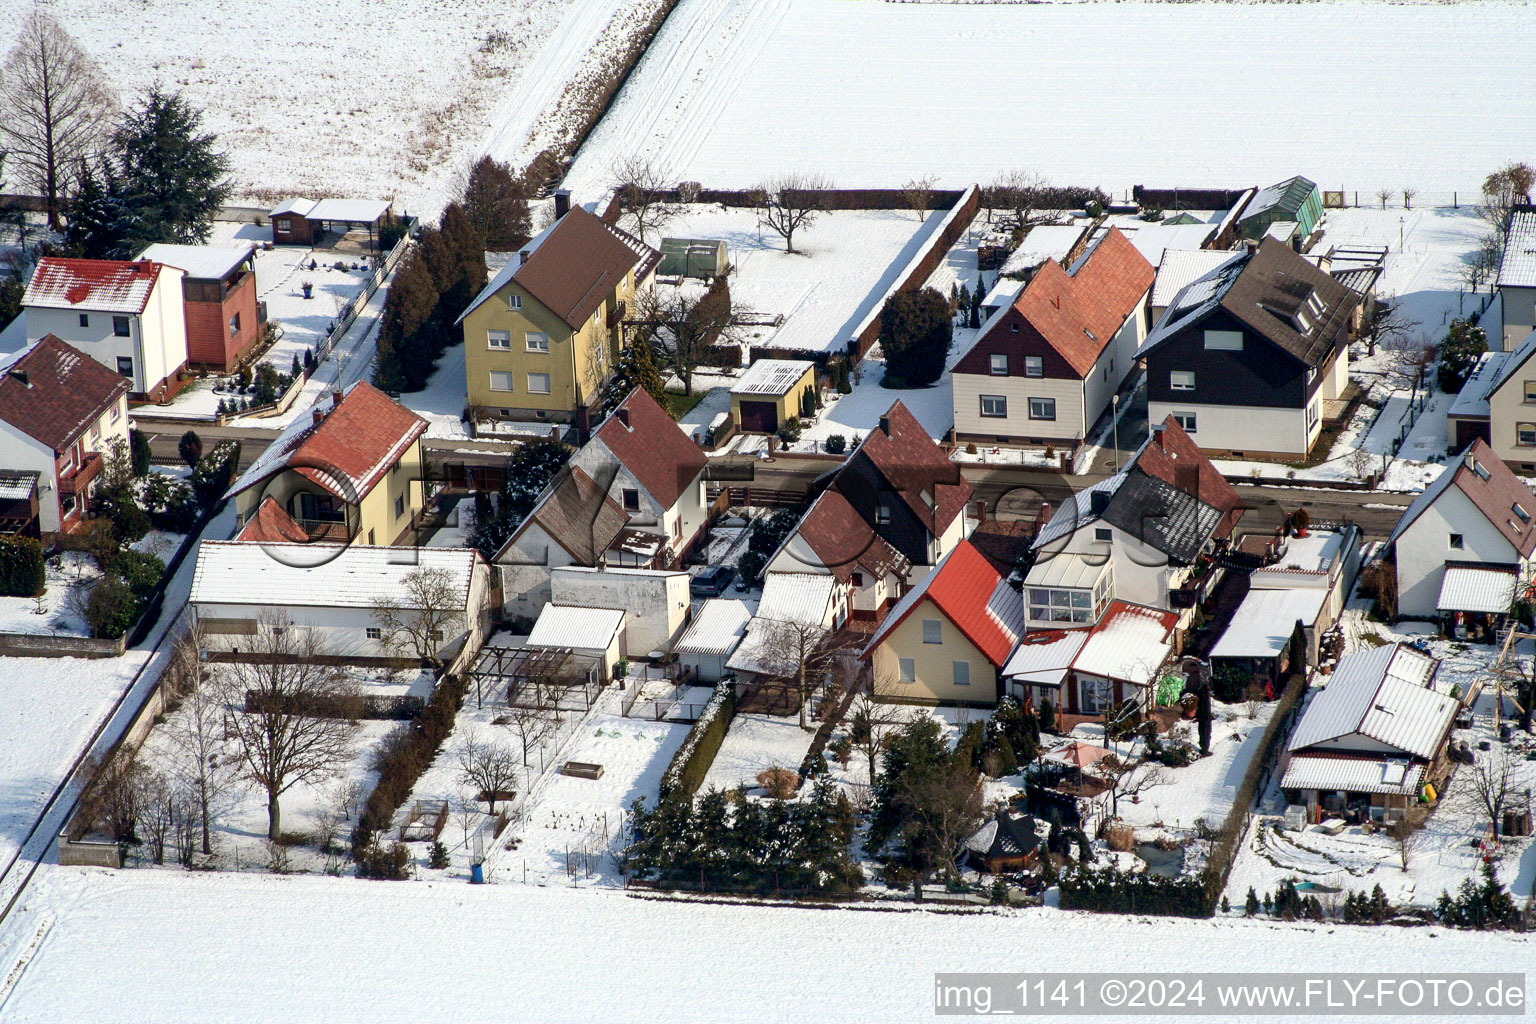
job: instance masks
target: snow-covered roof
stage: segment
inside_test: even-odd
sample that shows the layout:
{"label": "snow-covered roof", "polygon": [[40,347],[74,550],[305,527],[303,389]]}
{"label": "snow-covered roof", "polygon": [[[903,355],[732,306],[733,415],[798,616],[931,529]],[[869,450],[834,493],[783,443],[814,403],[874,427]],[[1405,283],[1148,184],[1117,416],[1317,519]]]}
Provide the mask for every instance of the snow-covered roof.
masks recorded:
{"label": "snow-covered roof", "polygon": [[1468,417],[1485,418],[1490,415],[1490,397],[1497,384],[1504,375],[1505,368],[1513,358],[1514,352],[1485,352],[1453,401],[1447,415],[1453,417]]}
{"label": "snow-covered roof", "polygon": [[307,215],[315,206],[315,201],[300,197],[290,197],[281,202],[269,212],[269,217],[292,213],[301,216]]}
{"label": "snow-covered roof", "polygon": [[46,257],[38,263],[22,299],[22,306],[135,314],[142,313],[166,266],[150,261],[102,260]]}
{"label": "snow-covered roof", "polygon": [[1088,226],[1088,222],[1083,221],[1065,225],[1036,225],[1030,229],[1017,249],[1011,253],[999,271],[999,277],[1021,275],[1037,267],[1046,260],[1061,260],[1067,257],[1083,236]]}
{"label": "snow-covered roof", "polygon": [[1170,635],[1177,618],[1176,614],[1118,600],[1112,603],[1099,624],[1094,627],[1072,665],[1073,671],[1145,685],[1173,651]]}
{"label": "snow-covered roof", "polygon": [[1399,759],[1313,755],[1292,756],[1281,783],[1283,789],[1338,791],[1344,792],[1412,795],[1418,791],[1424,766]]}
{"label": "snow-covered roof", "polygon": [[1526,208],[1513,211],[1510,215],[1508,232],[1503,252],[1498,280],[1498,287],[1536,287],[1536,209]]}
{"label": "snow-covered roof", "polygon": [[158,262],[184,271],[187,277],[201,279],[222,279],[254,255],[254,246],[234,247],[156,243],[147,247],[137,258]]}
{"label": "snow-covered roof", "polygon": [[747,625],[752,616],[748,606],[741,600],[717,598],[704,601],[694,619],[672,647],[672,653],[725,655],[734,650],[746,633]]}
{"label": "snow-covered roof", "polygon": [[979,305],[984,309],[996,310],[1010,308],[1017,299],[1025,286],[1025,281],[999,276]]}
{"label": "snow-covered roof", "polygon": [[1059,685],[1073,660],[1088,638],[1089,631],[1085,629],[1073,630],[1047,631],[1027,634],[1021,641],[1002,669],[1002,676],[1027,684]]}
{"label": "snow-covered roof", "polygon": [[1140,222],[1133,224],[1122,222],[1116,224],[1126,235],[1132,244],[1150,264],[1157,266],[1169,251],[1199,250],[1218,230],[1214,222],[1186,223]]}
{"label": "snow-covered roof", "polygon": [[1441,739],[1446,735],[1460,702],[1428,687],[1437,663],[1432,657],[1395,643],[1342,657],[1328,684],[1308,704],[1292,734],[1288,749],[1294,752],[1356,733],[1419,758],[1432,758]]}
{"label": "snow-covered roof", "polygon": [[1032,545],[1033,549],[1039,549],[1053,541],[1072,534],[1079,528],[1100,517],[1100,513],[1094,512],[1092,495],[1096,492],[1111,496],[1120,488],[1127,478],[1127,472],[1123,470],[1114,476],[1098,482],[1088,488],[1076,492],[1059,506],[1036,537]]}
{"label": "snow-covered roof", "polygon": [[1346,534],[1341,530],[1319,530],[1310,532],[1304,537],[1291,536],[1284,541],[1284,550],[1277,562],[1265,568],[1313,572],[1328,572],[1342,552]]}
{"label": "snow-covered roof", "polygon": [[[1234,253],[1227,251],[1200,249],[1181,249],[1169,248],[1162,253],[1149,302],[1150,306],[1159,309],[1168,307],[1184,287],[1214,270],[1233,257]],[[1136,235],[1131,235],[1132,242],[1136,242]]]}
{"label": "snow-covered roof", "polygon": [[[1491,353],[1491,355],[1506,357],[1499,361],[1499,369],[1484,389],[1483,399],[1489,398],[1520,370],[1536,351],[1536,330],[1533,330],[1515,349],[1507,353]],[[1466,392],[1465,385],[1462,394]]]}
{"label": "snow-covered roof", "polygon": [[386,599],[406,605],[411,598],[404,584],[405,577],[419,568],[440,569],[451,574],[455,591],[467,608],[477,553],[471,549],[398,547],[362,545],[262,543],[206,540],[199,546],[190,599],[191,603],[264,607],[369,608]]}
{"label": "snow-covered roof", "polygon": [[548,604],[542,609],[525,646],[542,648],[588,650],[605,650],[624,625],[625,615],[624,610],[567,606]]}
{"label": "snow-covered roof", "polygon": [[1449,611],[1507,614],[1512,609],[1519,576],[1514,571],[1460,566],[1448,566],[1445,571],[1436,606],[1439,611]]}
{"label": "snow-covered roof", "polygon": [[0,500],[13,501],[29,499],[37,488],[40,472],[34,471],[0,470]]}
{"label": "snow-covered roof", "polygon": [[1184,286],[1168,304],[1161,318],[1143,341],[1138,353],[1139,358],[1153,347],[1203,316],[1219,304],[1251,258],[1247,251],[1228,253],[1228,259]]}
{"label": "snow-covered roof", "polygon": [[361,223],[372,223],[377,221],[387,213],[391,205],[389,201],[381,200],[332,198],[320,200],[303,215],[310,220],[336,222]]}
{"label": "snow-covered roof", "polygon": [[1228,626],[1210,653],[1211,658],[1268,658],[1278,655],[1290,640],[1298,620],[1308,625],[1314,625],[1329,593],[1321,588],[1272,590],[1251,590],[1236,609]]}
{"label": "snow-covered roof", "polygon": [[779,396],[785,395],[801,381],[807,373],[814,370],[815,364],[805,360],[773,359],[760,359],[751,365],[731,387],[730,392],[737,395],[756,395]]}
{"label": "snow-covered roof", "polygon": [[830,625],[834,593],[838,582],[834,576],[823,573],[768,572],[756,616],[763,619]]}

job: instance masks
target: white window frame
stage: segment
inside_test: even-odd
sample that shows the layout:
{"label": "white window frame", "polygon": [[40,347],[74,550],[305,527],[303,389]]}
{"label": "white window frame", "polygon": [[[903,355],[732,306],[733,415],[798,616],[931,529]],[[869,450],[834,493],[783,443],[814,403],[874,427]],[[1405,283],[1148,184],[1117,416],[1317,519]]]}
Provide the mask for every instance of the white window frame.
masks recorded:
{"label": "white window frame", "polygon": [[[510,371],[494,371],[489,371],[489,389],[494,392],[509,393],[515,393],[515,374]],[[498,379],[504,380],[506,386],[498,388]]]}
{"label": "white window frame", "polygon": [[1194,391],[1196,387],[1196,372],[1187,370],[1172,370],[1170,374],[1170,389],[1177,391]]}
{"label": "white window frame", "polygon": [[1043,361],[1043,356],[1033,355],[1026,355],[1024,358],[1025,370],[1025,376],[1040,378],[1044,377]]}
{"label": "white window frame", "polygon": [[525,343],[526,351],[538,353],[548,353],[550,349],[550,339],[548,334],[544,332],[528,331],[525,334]]}
{"label": "white window frame", "polygon": [[496,351],[511,351],[511,332],[504,330],[487,330],[487,348]]}
{"label": "white window frame", "polygon": [[1516,445],[1520,447],[1536,447],[1536,423],[1518,422],[1516,426]]}
{"label": "white window frame", "polygon": [[1243,333],[1239,331],[1205,329],[1204,334],[1204,349],[1210,351],[1243,351]]}
{"label": "white window frame", "polygon": [[508,307],[512,310],[522,310],[522,299],[520,295],[513,293],[508,293]]}
{"label": "white window frame", "polygon": [[1197,413],[1193,411],[1174,411],[1170,414],[1174,417],[1175,421],[1186,433],[1191,434],[1195,433],[1197,429]]}
{"label": "white window frame", "polygon": [[[1055,398],[1039,397],[1029,397],[1029,419],[1034,420],[1054,422],[1057,418],[1057,403]],[[1041,403],[1039,407],[1041,411],[1037,413],[1037,403]]]}
{"label": "white window frame", "polygon": [[[1006,396],[998,395],[979,395],[980,416],[984,418],[1001,418],[1006,419],[1008,415]],[[990,403],[992,411],[988,411]]]}
{"label": "white window frame", "polygon": [[[530,394],[547,395],[551,393],[552,384],[551,375],[547,373],[529,372],[527,376],[527,389]],[[542,378],[542,389],[536,386],[536,378]]]}
{"label": "white window frame", "polygon": [[374,626],[365,627],[365,635],[369,640],[378,641],[382,641],[382,628]]}

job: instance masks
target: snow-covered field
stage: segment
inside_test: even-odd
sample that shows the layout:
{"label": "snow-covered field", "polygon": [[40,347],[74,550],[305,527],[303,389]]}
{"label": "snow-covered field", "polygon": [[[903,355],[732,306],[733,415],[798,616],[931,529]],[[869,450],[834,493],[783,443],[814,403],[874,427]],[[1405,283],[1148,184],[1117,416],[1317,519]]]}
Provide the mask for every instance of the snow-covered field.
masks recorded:
{"label": "snow-covered field", "polygon": [[1120,194],[1131,185],[1263,185],[1298,172],[1347,190],[1417,187],[1423,201],[1474,191],[1492,168],[1526,151],[1536,100],[1521,84],[1536,28],[1524,3],[1391,4],[1365,0],[1297,4],[1135,3],[1037,4],[892,4],[862,0],[683,0],[579,156],[570,182],[584,191],[603,179],[617,157],[637,148],[672,176],[718,187],[747,186],[788,168],[822,172],[842,186],[897,186],[914,176],[932,174],[951,187],[989,180],[1007,166],[1030,166],[1053,180],[1100,185]]}
{"label": "snow-covered field", "polygon": [[740,714],[733,719],[729,730],[700,788],[701,793],[710,789],[732,790],[741,785],[762,793],[757,780],[759,774],[774,767],[797,771],[814,737],[814,722],[810,730],[801,729],[797,716],[784,717],[758,714]]}
{"label": "snow-covered field", "polygon": [[45,906],[54,923],[3,1007],[14,1022],[343,1021],[501,1020],[576,1021],[890,1021],[925,1019],[933,1013],[934,971],[1058,971],[1155,969],[1233,971],[1265,965],[1290,971],[1509,971],[1530,964],[1536,944],[1528,935],[1283,924],[1264,921],[1119,918],[1056,911],[875,913],[848,909],[781,909],[639,899],[604,890],[469,885],[459,881],[416,885],[323,878],[46,868],[29,909],[7,924],[5,966],[35,937]]}

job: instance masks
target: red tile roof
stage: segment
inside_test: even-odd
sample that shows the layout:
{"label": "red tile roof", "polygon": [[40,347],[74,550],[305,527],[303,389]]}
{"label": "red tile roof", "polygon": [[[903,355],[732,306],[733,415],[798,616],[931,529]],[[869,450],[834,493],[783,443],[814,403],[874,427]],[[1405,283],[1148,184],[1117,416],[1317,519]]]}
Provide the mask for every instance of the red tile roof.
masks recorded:
{"label": "red tile roof", "polygon": [[642,389],[635,389],[603,423],[594,435],[661,505],[671,507],[686,488],[694,483],[707,464],[706,456],[656,401]]}
{"label": "red tile roof", "polygon": [[256,512],[233,539],[240,542],[295,543],[309,543],[309,538],[307,533],[272,496],[268,495],[262,500]]}
{"label": "red tile roof", "polygon": [[1023,632],[1023,609],[1021,595],[1008,585],[987,559],[968,541],[962,540],[919,585],[903,597],[872,638],[864,652],[865,658],[881,643],[925,600],[930,602],[999,669],[1004,665]]}
{"label": "red tile roof", "polygon": [[[1536,552],[1536,522],[1522,522],[1512,508],[1517,503],[1528,514],[1536,516],[1536,498],[1529,489],[1481,439],[1476,439],[1462,454],[1455,465],[1429,485],[1421,496],[1411,504],[1393,531],[1391,541],[1395,541],[1424,510],[1435,502],[1447,486],[1454,486],[1466,496],[1497,531],[1525,558]],[[1473,467],[1474,463],[1486,473],[1486,478]]]}
{"label": "red tile roof", "polygon": [[1081,378],[1088,374],[1109,342],[1151,287],[1157,271],[1116,227],[1110,229],[1071,275],[1052,260],[1043,264],[1015,302],[1014,307],[1073,368]]}
{"label": "red tile roof", "polygon": [[1170,415],[1142,447],[1131,466],[1146,474],[1196,497],[1201,501],[1218,509],[1223,513],[1222,521],[1212,533],[1212,537],[1223,538],[1229,536],[1245,508],[1240,496],[1171,415]]}
{"label": "red tile roof", "polygon": [[132,382],[49,333],[0,376],[0,418],[58,453],[64,451],[130,390]]}
{"label": "red tile roof", "polygon": [[[890,408],[882,419],[884,429],[878,426],[866,436],[850,461],[861,453],[868,458],[923,522],[932,524],[929,532],[936,536],[941,535],[964,509],[973,491],[946,452],[935,442],[899,399]],[[925,490],[933,500],[932,508],[921,498]]]}
{"label": "red tile roof", "polygon": [[131,313],[142,313],[163,268],[161,264],[151,261],[92,260],[46,257],[38,264],[23,298],[23,306]]}
{"label": "red tile roof", "polygon": [[893,573],[905,579],[911,563],[872,529],[842,494],[834,490],[823,492],[813,503],[784,544],[788,546],[796,537],[806,544],[825,567],[842,582],[847,583],[854,572],[862,571],[881,576]]}

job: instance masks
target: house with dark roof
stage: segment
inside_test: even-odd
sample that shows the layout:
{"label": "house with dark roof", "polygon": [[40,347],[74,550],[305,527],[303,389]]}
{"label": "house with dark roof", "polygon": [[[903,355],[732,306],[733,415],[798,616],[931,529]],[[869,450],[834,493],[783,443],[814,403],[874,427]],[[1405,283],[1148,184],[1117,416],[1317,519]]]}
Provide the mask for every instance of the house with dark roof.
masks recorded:
{"label": "house with dark roof", "polygon": [[475,422],[543,420],[574,423],[583,439],[623,342],[622,324],[639,289],[646,287],[661,256],[629,234],[576,206],[527,243],[492,279],[462,314],[469,408]]}
{"label": "house with dark roof", "polygon": [[879,620],[903,592],[912,567],[910,560],[881,536],[838,491],[830,489],[819,494],[765,566],[769,574],[785,572],[829,574],[846,590],[846,597],[853,619]]}
{"label": "house with dark roof", "polygon": [[1085,627],[1099,621],[1115,598],[1179,615],[1178,627],[1187,629],[1196,607],[1220,578],[1221,570],[1211,558],[1228,545],[1244,509],[1241,499],[1176,421],[1171,418],[1157,426],[1122,471],[1076,494],[1048,517],[1033,541],[1034,563],[1025,577],[1026,619],[1031,628]]}
{"label": "house with dark roof", "polygon": [[1147,366],[1149,414],[1152,423],[1173,416],[1204,451],[1242,457],[1253,455],[1295,456],[1308,454],[1320,434],[1324,420],[1340,415],[1347,386],[1349,328],[1359,295],[1279,241],[1267,238],[1253,251],[1240,252],[1179,291],[1139,351]]}
{"label": "house with dark roof", "polygon": [[1499,460],[1487,444],[1478,439],[1466,449],[1409,504],[1388,539],[1387,557],[1395,564],[1398,615],[1440,622],[1448,632],[1479,634],[1498,627],[1512,611],[1515,601],[1522,598],[1536,546],[1536,498],[1519,478]]}
{"label": "house with dark roof", "polygon": [[3,371],[0,381],[0,473],[6,480],[6,505],[36,505],[36,523],[6,523],[7,533],[40,533],[46,537],[76,529],[85,519],[106,452],[113,441],[128,442],[127,398],[131,385],[127,378],[116,373],[51,334],[45,337]]}
{"label": "house with dark roof", "polygon": [[1010,306],[1002,307],[985,323],[971,347],[956,361],[951,378],[957,440],[993,443],[1051,444],[1072,447],[1082,442],[1134,366],[1136,354],[1147,332],[1146,302],[1156,271],[1118,228],[1111,228],[1067,271],[1055,262],[1044,262]]}
{"label": "house with dark roof", "polygon": [[167,401],[182,385],[189,354],[183,306],[182,269],[150,260],[87,260],[46,257],[38,263],[22,299],[28,343],[34,343],[51,334],[130,381],[132,401]]}
{"label": "house with dark roof", "polygon": [[894,606],[859,656],[871,665],[876,696],[913,703],[937,703],[992,706],[1002,694],[1000,673],[1024,631],[1021,594],[968,542],[961,539],[927,576]]}
{"label": "house with dark roof", "polygon": [[242,533],[255,520],[250,539],[290,538],[296,531],[312,541],[322,539],[384,545],[413,544],[425,497],[420,437],[426,432],[427,422],[366,382],[358,382],[324,400],[282,432],[230,487]]}
{"label": "house with dark roof", "polygon": [[813,486],[813,496],[827,490],[838,492],[866,526],[915,567],[932,567],[966,535],[965,509],[973,491],[954,463],[899,399],[879,418],[877,426],[866,435],[844,463],[820,477]]}

